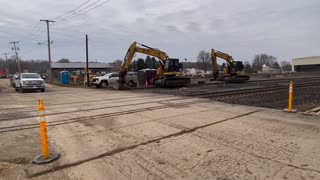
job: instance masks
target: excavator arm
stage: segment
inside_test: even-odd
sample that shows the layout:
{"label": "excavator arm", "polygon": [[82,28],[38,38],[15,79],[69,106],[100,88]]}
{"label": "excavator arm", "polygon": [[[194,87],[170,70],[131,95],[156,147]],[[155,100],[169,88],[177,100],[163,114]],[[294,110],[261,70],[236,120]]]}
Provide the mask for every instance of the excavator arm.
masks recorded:
{"label": "excavator arm", "polygon": [[154,80],[155,85],[159,87],[165,87],[184,86],[188,83],[190,83],[190,78],[186,77],[182,77],[182,71],[181,73],[182,66],[180,66],[179,59],[177,59],[169,58],[167,54],[164,52],[158,49],[153,48],[145,45],[135,42],[130,45],[130,46],[128,50],[124,59],[124,61],[120,68],[119,75],[119,80],[116,84],[116,89],[120,89],[123,88],[126,83],[126,75],[134,57],[135,53],[140,53],[156,57],[161,61],[160,66],[157,70],[157,76]]}
{"label": "excavator arm", "polygon": [[238,82],[245,82],[249,80],[249,76],[245,75],[241,75],[239,74],[243,72],[243,63],[240,61],[234,61],[233,57],[228,54],[218,51],[211,49],[211,55],[213,67],[213,78],[216,79],[218,78],[219,74],[219,67],[217,61],[217,57],[224,59],[227,63],[227,66],[225,71],[224,69],[224,74],[222,78],[227,78],[232,79],[229,81]]}
{"label": "excavator arm", "polygon": [[213,76],[216,77],[218,76],[219,71],[219,67],[217,61],[217,57],[224,59],[226,62],[227,60],[228,67],[232,66],[234,61],[232,57],[232,56],[229,55],[225,53],[211,49],[211,55],[213,67]]}
{"label": "excavator arm", "polygon": [[213,68],[213,76],[215,80],[218,75],[219,71],[219,67],[217,61],[216,54],[214,49],[211,49],[211,56]]}
{"label": "excavator arm", "polygon": [[[134,56],[136,52],[152,56],[156,57],[162,61],[162,65],[168,58],[168,56],[166,53],[154,48],[141,44],[137,43],[138,42],[133,42],[130,46],[124,59],[124,61],[120,69],[119,75],[120,81],[124,82],[125,81],[125,77],[128,71],[129,66],[132,62]],[[140,45],[142,47],[140,47],[136,45]]]}

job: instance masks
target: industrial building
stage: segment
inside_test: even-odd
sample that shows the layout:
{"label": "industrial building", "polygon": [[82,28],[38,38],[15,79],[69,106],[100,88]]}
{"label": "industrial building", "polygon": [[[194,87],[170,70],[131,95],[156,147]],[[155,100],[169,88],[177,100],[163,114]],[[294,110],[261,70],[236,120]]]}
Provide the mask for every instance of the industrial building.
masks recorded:
{"label": "industrial building", "polygon": [[305,57],[292,59],[292,71],[299,72],[315,72],[320,71],[320,56],[313,56],[309,57]]}
{"label": "industrial building", "polygon": [[[86,63],[84,62],[70,62],[68,63],[51,63],[51,65],[53,77],[54,80],[58,80],[60,75],[60,72],[63,71],[68,71],[71,76],[77,76],[79,80],[83,79],[86,66]],[[111,64],[105,63],[96,63],[90,62],[89,64],[89,68],[92,73],[98,75],[108,73],[113,71],[113,67]]]}

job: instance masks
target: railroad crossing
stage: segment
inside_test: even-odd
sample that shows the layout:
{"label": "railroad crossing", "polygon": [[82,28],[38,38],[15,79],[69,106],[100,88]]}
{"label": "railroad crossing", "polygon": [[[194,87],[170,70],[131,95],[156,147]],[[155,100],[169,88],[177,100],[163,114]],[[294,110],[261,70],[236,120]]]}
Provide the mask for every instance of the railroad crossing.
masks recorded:
{"label": "railroad crossing", "polygon": [[[2,90],[1,102],[7,102],[0,106],[1,175],[6,179],[18,178],[23,179],[99,179],[106,177],[113,179],[253,179],[313,179],[320,179],[319,160],[320,146],[318,142],[320,125],[318,116],[307,116],[300,113],[296,114],[287,113],[281,110],[241,105],[236,105],[210,100],[217,97],[203,98],[198,94],[194,96],[178,96],[166,93],[154,93],[155,89],[126,91],[117,91],[109,89],[97,89],[62,87],[48,84],[47,93],[17,93],[8,88]],[[31,163],[32,159],[41,152],[37,106],[36,100],[41,97],[45,101],[49,149],[60,154],[60,159],[49,164],[39,166]],[[0,80],[3,86],[4,81]]]}

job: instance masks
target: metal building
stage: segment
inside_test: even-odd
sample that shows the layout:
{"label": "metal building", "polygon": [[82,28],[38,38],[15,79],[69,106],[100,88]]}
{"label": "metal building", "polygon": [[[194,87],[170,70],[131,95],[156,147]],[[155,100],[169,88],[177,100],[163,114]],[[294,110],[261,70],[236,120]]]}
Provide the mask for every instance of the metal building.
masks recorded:
{"label": "metal building", "polygon": [[[51,63],[52,72],[53,76],[53,79],[59,79],[60,73],[62,71],[67,71],[71,74],[69,75],[77,76],[80,78],[78,79],[83,79],[86,66],[86,63],[84,62],[71,62],[67,63]],[[98,75],[108,73],[113,71],[113,67],[111,64],[105,63],[97,63],[89,62],[89,68],[92,73]]]}
{"label": "metal building", "polygon": [[312,56],[310,57],[305,57],[292,59],[292,71],[301,72],[320,72],[320,56]]}

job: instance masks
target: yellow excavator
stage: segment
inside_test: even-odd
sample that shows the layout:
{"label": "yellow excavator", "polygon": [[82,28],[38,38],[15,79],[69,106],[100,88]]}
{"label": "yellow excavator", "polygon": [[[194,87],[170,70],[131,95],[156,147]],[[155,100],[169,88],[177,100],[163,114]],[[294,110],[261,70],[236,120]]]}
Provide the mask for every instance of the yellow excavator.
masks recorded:
{"label": "yellow excavator", "polygon": [[[246,82],[251,78],[247,75],[244,75],[244,66],[242,62],[243,61],[237,61],[233,60],[232,56],[231,56],[228,54],[218,51],[211,49],[211,54],[213,69],[213,79],[216,80],[220,80],[229,83],[239,83]],[[226,66],[223,70],[223,73],[219,73],[219,67],[217,61],[217,57],[218,57],[225,60],[227,62]]]}
{"label": "yellow excavator", "polygon": [[158,87],[180,87],[184,86],[188,83],[190,83],[190,78],[186,77],[183,77],[182,69],[182,65],[179,61],[179,59],[173,58],[169,58],[167,54],[161,50],[150,47],[146,45],[135,42],[133,42],[130,46],[124,59],[124,61],[120,68],[119,75],[119,79],[115,88],[120,89],[124,88],[126,84],[126,75],[128,71],[129,66],[132,62],[134,56],[136,52],[156,57],[160,60],[160,64],[157,70],[157,76],[155,80],[154,79],[154,84]]}

